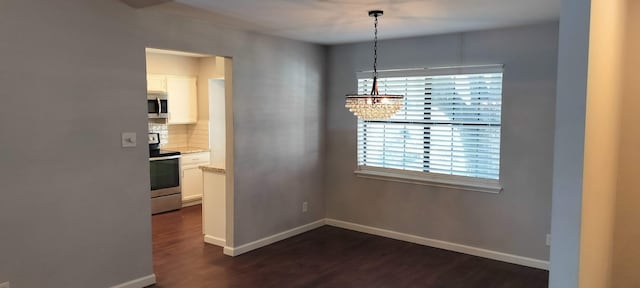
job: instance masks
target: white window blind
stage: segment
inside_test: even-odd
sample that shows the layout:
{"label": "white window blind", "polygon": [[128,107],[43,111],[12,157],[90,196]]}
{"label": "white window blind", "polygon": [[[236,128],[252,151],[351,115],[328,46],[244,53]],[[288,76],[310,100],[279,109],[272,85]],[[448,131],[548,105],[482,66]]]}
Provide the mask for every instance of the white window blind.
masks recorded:
{"label": "white window blind", "polygon": [[[447,71],[448,74],[419,76],[414,72],[407,76],[396,76],[403,73],[394,72],[392,77],[379,76],[378,82],[380,93],[405,95],[404,106],[400,112],[390,119],[378,121],[358,121],[357,137],[358,164],[361,168],[378,167],[498,180],[500,168],[500,148],[502,81],[502,68],[497,72],[495,68],[485,73],[476,71],[465,73]],[[360,94],[366,94],[371,90],[372,78],[359,76],[358,89]]]}

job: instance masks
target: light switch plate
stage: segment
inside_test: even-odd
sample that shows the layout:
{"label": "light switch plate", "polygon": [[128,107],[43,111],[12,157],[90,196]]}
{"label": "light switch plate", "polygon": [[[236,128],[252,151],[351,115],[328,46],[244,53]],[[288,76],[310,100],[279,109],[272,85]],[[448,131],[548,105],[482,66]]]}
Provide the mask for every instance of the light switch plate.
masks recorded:
{"label": "light switch plate", "polygon": [[[122,135],[122,147],[126,148],[129,147],[136,147],[137,143],[137,136],[135,132],[123,132]],[[0,288],[2,288],[1,285]]]}

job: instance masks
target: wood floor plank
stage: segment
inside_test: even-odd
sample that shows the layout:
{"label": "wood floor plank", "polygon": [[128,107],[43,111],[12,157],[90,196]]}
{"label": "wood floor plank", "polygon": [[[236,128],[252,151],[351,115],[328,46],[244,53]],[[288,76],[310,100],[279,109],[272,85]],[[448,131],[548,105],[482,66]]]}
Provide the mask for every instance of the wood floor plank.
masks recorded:
{"label": "wood floor plank", "polygon": [[325,226],[236,257],[230,257],[223,254],[220,247],[204,244],[202,236],[201,206],[197,205],[173,212],[153,215],[153,244],[154,268],[157,278],[156,288],[243,287],[413,287],[440,288],[538,288],[547,287],[548,275],[546,271],[429,247],[333,227]]}

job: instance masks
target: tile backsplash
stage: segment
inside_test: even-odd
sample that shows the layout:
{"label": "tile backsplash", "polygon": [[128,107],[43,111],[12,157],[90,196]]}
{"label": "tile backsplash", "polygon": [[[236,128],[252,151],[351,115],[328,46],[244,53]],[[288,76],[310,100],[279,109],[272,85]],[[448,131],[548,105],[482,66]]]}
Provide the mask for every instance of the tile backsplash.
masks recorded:
{"label": "tile backsplash", "polygon": [[187,127],[188,125],[168,125],[168,140],[164,146],[167,147],[185,147],[189,146],[188,143],[188,138]]}
{"label": "tile backsplash", "polygon": [[157,120],[149,120],[148,125],[149,134],[150,133],[159,133],[160,139],[160,143],[164,146],[167,142],[168,144],[168,125],[161,123],[153,122]]}
{"label": "tile backsplash", "polygon": [[199,120],[196,124],[192,125],[188,125],[187,130],[187,136],[188,146],[192,147],[196,147],[205,148],[209,147],[209,121],[203,120]]}
{"label": "tile backsplash", "polygon": [[159,133],[162,147],[188,147],[209,148],[209,121],[203,120],[199,121],[195,124],[175,125],[168,125],[156,120],[150,120],[148,124],[149,132],[152,133]]}

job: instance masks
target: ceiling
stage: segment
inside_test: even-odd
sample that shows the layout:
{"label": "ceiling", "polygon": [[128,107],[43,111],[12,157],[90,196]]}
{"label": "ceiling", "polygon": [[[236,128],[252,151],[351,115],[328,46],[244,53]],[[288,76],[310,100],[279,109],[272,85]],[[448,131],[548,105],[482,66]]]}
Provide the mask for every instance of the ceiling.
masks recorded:
{"label": "ceiling", "polygon": [[175,2],[253,24],[254,30],[264,33],[299,40],[323,44],[335,44],[371,40],[373,32],[373,19],[367,15],[367,10],[380,9],[386,13],[379,20],[379,38],[384,39],[467,31],[522,25],[556,20],[559,18],[560,0],[175,0]]}

